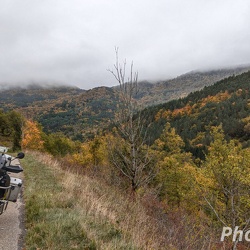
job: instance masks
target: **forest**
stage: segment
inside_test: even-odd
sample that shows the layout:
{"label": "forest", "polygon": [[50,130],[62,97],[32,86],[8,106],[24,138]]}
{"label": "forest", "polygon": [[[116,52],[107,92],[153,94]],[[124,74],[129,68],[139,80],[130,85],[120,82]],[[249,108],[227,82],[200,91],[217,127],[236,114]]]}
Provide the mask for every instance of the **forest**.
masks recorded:
{"label": "forest", "polygon": [[[80,171],[85,175],[119,189],[134,201],[143,203],[149,214],[158,225],[161,221],[165,223],[162,228],[168,227],[167,221],[180,233],[175,238],[159,236],[159,246],[164,247],[172,245],[172,249],[200,249],[201,244],[206,249],[248,249],[250,245],[248,241],[234,241],[229,237],[222,243],[220,239],[223,226],[234,228],[237,226],[246,231],[250,226],[250,71],[237,76],[232,76],[196,92],[190,94],[186,97],[166,103],[140,110],[134,97],[134,92],[137,81],[125,82],[120,81],[121,90],[116,112],[109,127],[98,131],[93,138],[83,141],[73,140],[62,133],[46,133],[37,121],[25,119],[15,112],[0,112],[1,126],[1,136],[12,138],[14,150],[21,146],[23,150],[32,150],[48,153],[64,161],[69,169]],[[60,118],[67,122],[74,122],[67,118],[67,112]],[[186,218],[181,221],[177,218]],[[179,236],[182,240],[178,241]]]}
{"label": "forest", "polygon": [[1,110],[0,111],[0,134],[1,144],[6,146],[15,151],[21,148],[22,130],[24,119],[20,114],[14,111],[5,112]]}
{"label": "forest", "polygon": [[149,131],[153,142],[162,132],[167,121],[174,127],[185,143],[185,151],[190,152],[196,157],[204,159],[204,153],[211,142],[209,132],[211,127],[221,125],[227,139],[235,139],[239,140],[244,148],[250,146],[249,121],[250,73],[248,72],[240,75],[227,78],[201,90],[190,94],[186,97],[181,99],[171,101],[165,104],[153,107],[150,107],[144,111],[148,119],[146,119],[151,125]]}
{"label": "forest", "polygon": [[[93,138],[100,128],[105,128],[113,120],[118,101],[117,90],[119,90],[119,86],[109,87],[98,87],[88,90],[84,90],[76,87],[59,85],[45,85],[32,84],[25,87],[18,87],[0,90],[2,98],[0,100],[1,108],[5,111],[10,111],[15,110],[27,118],[36,120],[43,126],[43,130],[47,133],[53,133],[60,132],[74,140],[78,140],[83,141],[89,138]],[[205,86],[209,86],[218,81],[232,75],[238,75],[249,70],[249,67],[239,67],[201,72],[197,71],[190,72],[179,76],[173,79],[155,82],[139,81],[138,86],[139,91],[134,97],[142,109],[154,105],[158,109],[157,103],[164,106],[166,102],[187,96],[190,92],[194,92],[201,89]]]}

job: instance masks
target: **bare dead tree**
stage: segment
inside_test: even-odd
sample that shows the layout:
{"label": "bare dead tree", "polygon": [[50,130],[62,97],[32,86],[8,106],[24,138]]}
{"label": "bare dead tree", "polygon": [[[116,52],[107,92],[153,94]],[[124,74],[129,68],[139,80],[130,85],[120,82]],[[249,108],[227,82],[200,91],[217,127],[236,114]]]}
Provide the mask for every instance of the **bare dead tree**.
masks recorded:
{"label": "bare dead tree", "polygon": [[115,78],[119,84],[119,102],[115,118],[115,125],[116,129],[115,132],[116,141],[110,144],[110,154],[112,163],[130,182],[133,193],[140,187],[150,182],[155,175],[154,157],[146,143],[147,135],[147,128],[145,128],[145,121],[142,115],[141,110],[136,100],[136,96],[138,95],[138,72],[134,72],[133,67],[133,62],[131,63],[130,68],[129,77],[126,79],[126,61],[122,64],[119,63],[118,52],[118,48],[115,48],[116,58],[116,62],[114,65],[114,70],[108,70]]}

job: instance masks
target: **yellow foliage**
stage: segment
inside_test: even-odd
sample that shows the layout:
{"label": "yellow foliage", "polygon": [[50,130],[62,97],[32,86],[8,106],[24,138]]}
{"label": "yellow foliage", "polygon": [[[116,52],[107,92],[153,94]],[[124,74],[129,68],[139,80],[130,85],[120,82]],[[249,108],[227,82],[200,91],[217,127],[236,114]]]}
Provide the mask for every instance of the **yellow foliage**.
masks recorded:
{"label": "yellow foliage", "polygon": [[[217,213],[216,217],[223,218],[224,222],[231,226],[232,221],[236,221],[240,225],[245,223],[245,218],[249,218],[250,214],[249,210],[250,206],[249,192],[250,186],[250,162],[249,149],[243,150],[239,143],[233,140],[227,141],[225,140],[223,131],[221,126],[212,128],[211,134],[214,139],[209,148],[205,163],[204,164],[201,171],[205,175],[198,180],[203,191],[210,208]],[[208,180],[204,182],[205,178]],[[201,183],[206,183],[205,185]]]}
{"label": "yellow foliage", "polygon": [[230,98],[232,96],[227,92],[229,91],[226,91],[222,93],[219,93],[213,96],[209,96],[205,98],[202,99],[201,103],[201,107],[205,106],[208,102],[214,102],[218,103],[225,100]]}
{"label": "yellow foliage", "polygon": [[73,161],[85,167],[100,166],[107,165],[108,163],[108,155],[106,142],[106,138],[102,136],[96,136],[92,141],[86,142],[81,145],[80,152],[73,154],[72,157]]}
{"label": "yellow foliage", "polygon": [[42,139],[41,134],[41,130],[38,125],[37,122],[34,122],[30,120],[27,120],[25,123],[23,130],[23,136],[21,146],[22,144],[22,148],[27,149],[40,150],[44,149],[43,148],[44,141]]}
{"label": "yellow foliage", "polygon": [[161,118],[170,119],[175,117],[179,115],[183,116],[184,115],[190,115],[195,112],[200,108],[205,106],[206,104],[210,102],[214,102],[218,103],[227,99],[231,96],[228,92],[229,91],[226,91],[222,93],[219,93],[213,96],[209,96],[205,98],[204,98],[196,104],[192,105],[189,103],[185,106],[181,108],[175,109],[173,111],[169,110],[165,110],[165,111],[162,109],[157,113],[155,117],[156,121],[160,119]]}

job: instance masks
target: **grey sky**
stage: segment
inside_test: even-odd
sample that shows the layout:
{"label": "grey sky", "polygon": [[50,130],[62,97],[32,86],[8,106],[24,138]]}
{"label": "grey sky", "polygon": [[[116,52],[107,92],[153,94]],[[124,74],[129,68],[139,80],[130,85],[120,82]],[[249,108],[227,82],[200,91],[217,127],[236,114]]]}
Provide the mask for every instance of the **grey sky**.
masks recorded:
{"label": "grey sky", "polygon": [[250,0],[244,0],[139,0],[21,0],[0,0],[0,83],[19,84],[34,82],[63,83],[76,85],[85,89],[103,85],[110,86],[117,84],[107,69],[112,67],[115,60],[114,46],[119,47],[119,55],[122,61],[126,58],[128,63],[133,60],[135,68],[139,73],[139,80],[156,80],[174,77],[192,70],[222,67],[250,63]]}

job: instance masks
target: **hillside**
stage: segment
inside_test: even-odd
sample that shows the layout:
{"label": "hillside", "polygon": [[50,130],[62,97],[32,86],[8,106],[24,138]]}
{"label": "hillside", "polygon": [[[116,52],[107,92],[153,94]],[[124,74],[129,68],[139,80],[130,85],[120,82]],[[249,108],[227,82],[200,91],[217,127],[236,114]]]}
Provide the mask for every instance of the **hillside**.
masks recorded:
{"label": "hillside", "polygon": [[108,123],[113,116],[117,98],[115,93],[112,88],[102,87],[95,88],[87,91],[71,87],[63,87],[43,88],[40,86],[31,86],[27,88],[18,88],[1,91],[2,96],[0,103],[3,110],[15,110],[21,113],[27,118],[36,120],[40,122],[46,132],[61,132],[72,138],[81,140],[96,132],[98,128],[107,123]]}
{"label": "hillside", "polygon": [[44,126],[45,131],[50,132],[62,132],[73,139],[82,140],[90,137],[98,131],[109,124],[110,120],[113,118],[116,105],[118,98],[115,92],[111,88],[103,87],[99,87],[79,94],[72,99],[68,100],[64,100],[63,102],[57,104],[52,108],[46,112],[40,113],[35,118]]}
{"label": "hillside", "polygon": [[[65,170],[64,164],[57,161],[50,156],[41,153],[28,151],[25,158],[22,162],[25,167],[25,187],[23,192],[26,212],[25,227],[26,231],[25,244],[25,249],[118,249],[168,249],[168,246],[173,246],[173,249],[198,249],[201,243],[204,247],[209,247],[212,237],[207,228],[200,229],[199,220],[189,215],[178,214],[178,211],[169,214],[165,214],[159,202],[151,195],[141,197],[134,201],[129,197],[128,193],[123,191],[119,188],[105,183],[102,178],[92,178],[87,175],[80,174],[69,169]],[[194,227],[191,232],[195,232],[194,236],[189,238],[190,232],[189,227]],[[180,241],[179,233],[182,236]],[[193,223],[197,223],[195,228]]]}
{"label": "hillside", "polygon": [[168,80],[164,81],[160,81],[155,83],[145,82],[141,82],[139,88],[140,92],[138,98],[140,103],[146,106],[150,106],[159,104],[167,102],[175,99],[182,98],[186,96],[190,93],[201,89],[206,86],[210,86],[216,82],[233,75],[238,75],[249,70],[250,70],[250,66],[243,66],[245,67],[240,67],[224,69],[207,71],[193,71],[179,76],[173,79]]}
{"label": "hillside", "polygon": [[152,142],[160,136],[166,123],[168,122],[175,128],[177,133],[182,137],[186,145],[185,149],[191,152],[196,156],[203,158],[204,152],[207,148],[210,142],[209,131],[212,126],[218,126],[221,124],[224,131],[228,139],[238,139],[243,145],[243,147],[250,147],[250,71],[237,76],[231,76],[201,90],[189,94],[187,97],[149,108],[144,111],[148,118],[148,122],[153,122],[149,128]]}
{"label": "hillside", "polygon": [[[249,174],[250,168],[250,71],[236,76],[231,76],[201,90],[191,93],[186,97],[148,108],[142,111],[148,123],[137,126],[142,117],[135,116],[126,124],[127,118],[120,128],[136,124],[136,128],[148,127],[147,138],[151,139],[149,146],[141,140],[145,133],[137,133],[135,141],[129,136],[114,129],[101,135],[95,134],[94,139],[80,143],[48,137],[54,148],[66,147],[66,154],[55,154],[62,162],[55,161],[56,158],[43,153],[38,153],[38,141],[43,143],[42,151],[52,153],[39,134],[39,129],[25,129],[22,142],[28,138],[32,144],[26,144],[25,148],[36,152],[27,151],[24,161],[26,186],[24,192],[25,203],[27,212],[26,225],[27,231],[26,244],[27,248],[64,249],[74,248],[85,249],[162,249],[199,249],[200,245],[205,249],[233,249],[233,245],[243,249],[249,246],[249,242],[233,242],[229,236],[223,243],[219,241],[223,224],[232,226],[241,222],[241,228],[249,223],[250,185]],[[96,114],[102,114],[99,110],[104,107],[103,102],[110,106],[116,96],[109,88],[97,88],[100,102],[96,104],[96,91],[90,90],[88,94],[84,93],[77,100],[83,105],[74,107],[85,112],[89,112],[91,105]],[[105,101],[110,98],[111,103]]]}
{"label": "hillside", "polygon": [[[51,106],[64,101],[65,100],[69,100],[75,98],[73,97],[85,91],[75,87],[62,86],[54,87],[42,87],[42,85],[29,85],[25,87],[16,87],[4,90],[1,91],[1,97],[0,102],[1,106],[5,108],[20,109],[25,110],[31,106],[38,108],[45,104],[47,110],[49,106]],[[33,111],[30,108],[27,113]],[[34,114],[36,114],[37,110],[33,110]]]}
{"label": "hillside", "polygon": [[[92,136],[100,129],[107,127],[112,119],[117,105],[118,99],[116,91],[117,87],[110,88],[108,87],[100,87],[89,90],[84,90],[74,87],[65,86],[53,87],[50,86],[44,87],[37,85],[31,85],[25,88],[16,88],[1,91],[1,95],[0,104],[3,110],[15,110],[23,114],[25,117],[39,121],[43,127],[45,132],[60,132],[73,139],[81,141]],[[174,79],[166,81],[161,81],[156,83],[144,82],[139,83],[140,92],[136,98],[142,106],[148,106],[155,105],[185,96],[192,91],[198,90],[230,75],[236,75],[249,69],[248,67],[235,68],[202,72],[191,72],[180,76]]]}

